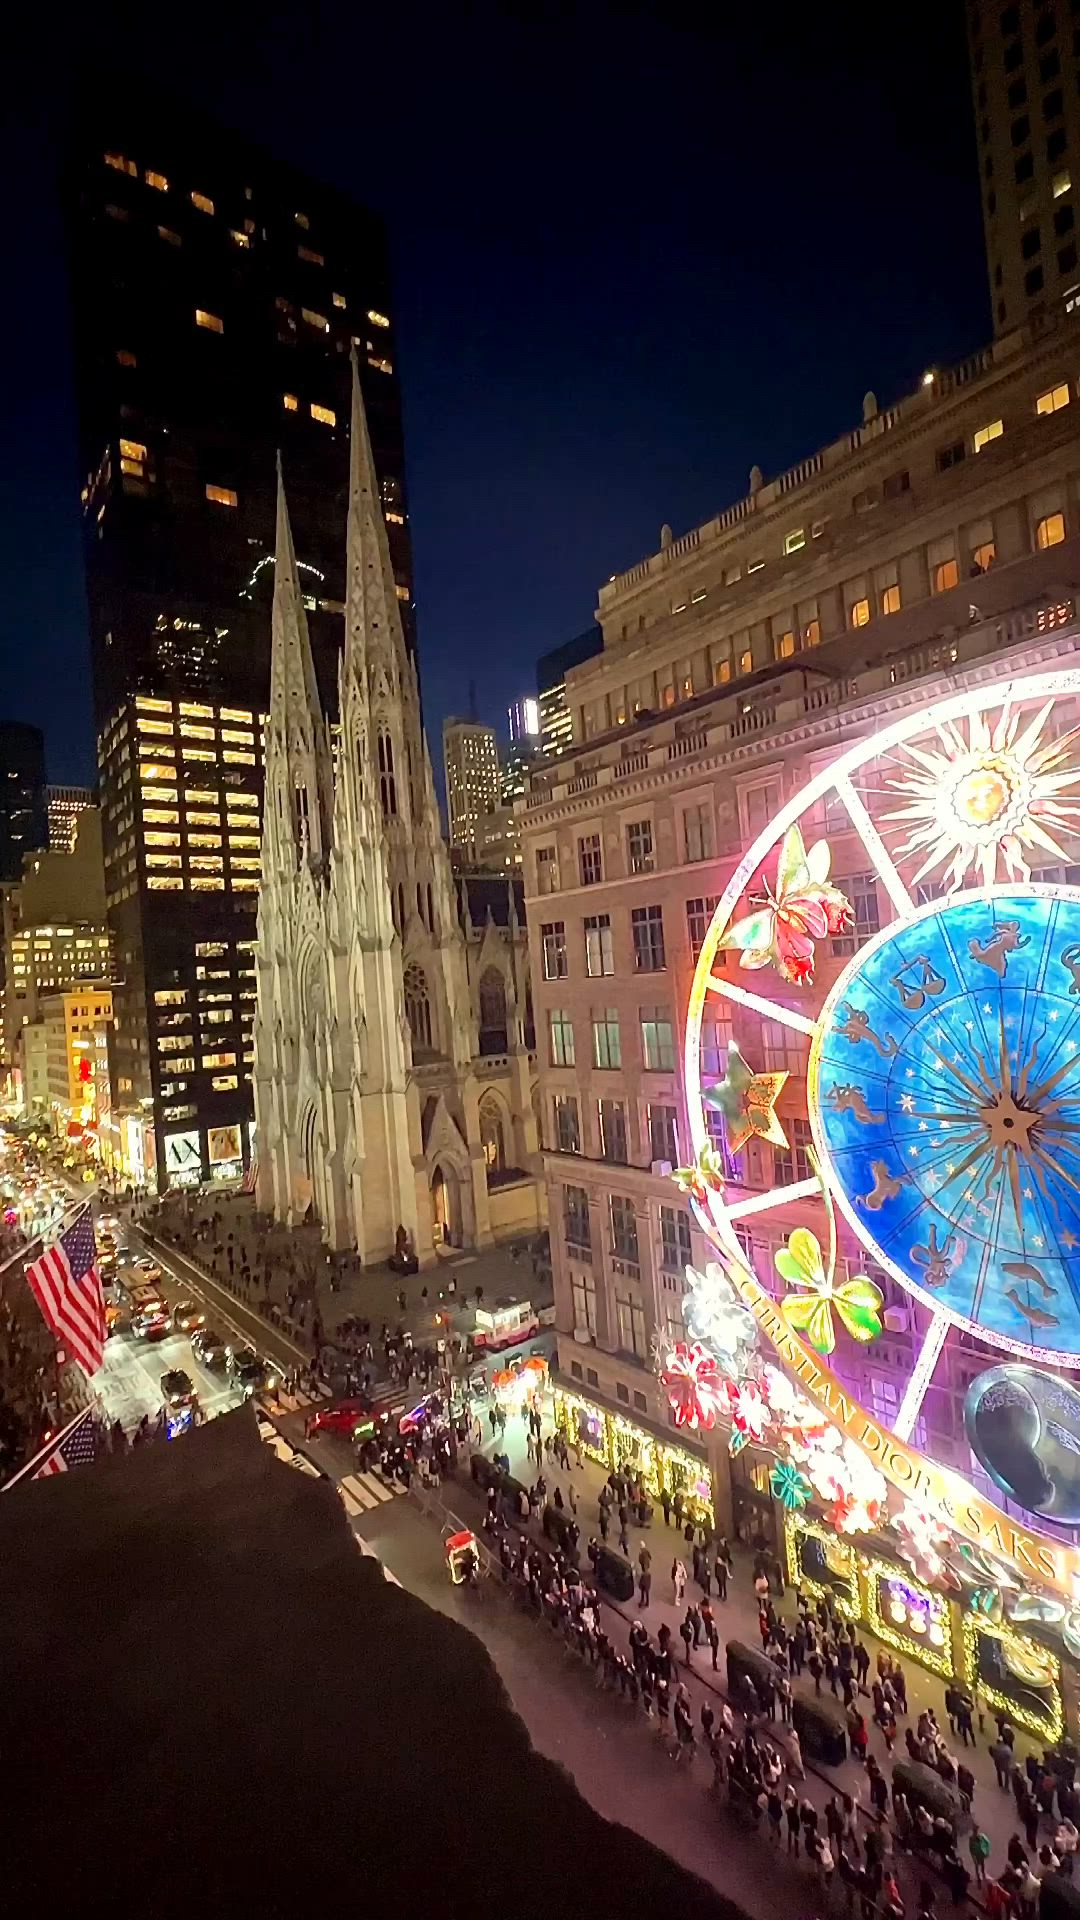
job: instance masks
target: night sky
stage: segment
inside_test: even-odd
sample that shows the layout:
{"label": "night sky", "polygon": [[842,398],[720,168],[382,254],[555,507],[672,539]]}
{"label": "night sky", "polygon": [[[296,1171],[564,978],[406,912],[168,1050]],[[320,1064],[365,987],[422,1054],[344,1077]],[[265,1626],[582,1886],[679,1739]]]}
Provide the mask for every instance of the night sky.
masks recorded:
{"label": "night sky", "polygon": [[753,461],[768,477],[858,422],[865,388],[886,404],[931,365],[963,357],[990,335],[974,142],[960,0],[919,0],[873,9],[668,4],[504,6],[269,2],[216,9],[98,6],[70,21],[46,8],[8,40],[3,159],[6,249],[2,313],[6,454],[0,470],[0,714],[44,726],[51,779],[92,779],[93,757],[64,272],[56,184],[64,112],[85,50],[119,54],[219,118],[380,210],[391,230],[425,707],[436,764],[442,715],[465,708],[475,678],[480,715],[504,726],[507,701],[534,688],[535,657],[589,626],[600,582],[655,549],[663,520],[679,533],[744,494]]}

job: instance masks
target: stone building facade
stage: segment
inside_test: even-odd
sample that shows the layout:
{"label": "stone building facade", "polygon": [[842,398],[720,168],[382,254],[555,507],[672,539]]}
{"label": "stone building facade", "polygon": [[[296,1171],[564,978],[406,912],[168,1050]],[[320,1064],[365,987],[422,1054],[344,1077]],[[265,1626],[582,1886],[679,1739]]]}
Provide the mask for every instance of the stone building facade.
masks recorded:
{"label": "stone building facade", "polygon": [[339,669],[339,730],[336,762],[317,687],[284,493],[279,483],[258,936],[255,1077],[259,1205],[289,1221],[313,1210],[331,1247],[355,1246],[366,1261],[386,1259],[402,1225],[423,1265],[440,1242],[482,1247],[501,1235],[537,1230],[542,1208],[526,1021],[528,978],[524,936],[514,901],[500,915],[486,909],[479,929],[453,879],[439,819],[413,664],[407,652],[359,382],[353,377],[344,642]]}
{"label": "stone building facade", "polygon": [[[682,1332],[683,1269],[710,1256],[668,1170],[688,1155],[680,1053],[694,962],[719,897],[754,836],[821,766],[888,719],[972,683],[992,683],[1080,654],[1080,329],[1070,319],[1052,331],[1016,336],[881,413],[868,401],[862,426],[740,502],[605,585],[599,594],[604,652],[567,676],[575,745],[532,775],[521,816],[561,1374],[567,1386],[623,1417],[668,1427],[670,1416],[655,1373],[655,1349]],[[790,1072],[778,1109],[791,1146],[786,1154],[754,1141],[741,1162],[748,1195],[807,1176],[804,1059],[789,1030],[749,1012],[735,1021],[740,1045],[756,1067]],[[919,1342],[921,1311],[880,1275],[891,1312],[888,1336],[854,1358],[862,1403],[886,1418],[899,1402]],[[811,1015],[847,955],[888,916],[860,841],[821,804],[821,830],[833,848],[833,875],[855,905],[856,927],[805,1003]],[[925,1400],[920,1430],[937,1459],[961,1456],[965,1337],[954,1343]],[[772,1254],[799,1220],[798,1207],[746,1221],[746,1244],[759,1278],[772,1272]],[[729,1003],[715,1000],[705,1063],[720,1077],[732,1035]],[[1055,731],[1076,723],[1080,713],[1054,710]]]}

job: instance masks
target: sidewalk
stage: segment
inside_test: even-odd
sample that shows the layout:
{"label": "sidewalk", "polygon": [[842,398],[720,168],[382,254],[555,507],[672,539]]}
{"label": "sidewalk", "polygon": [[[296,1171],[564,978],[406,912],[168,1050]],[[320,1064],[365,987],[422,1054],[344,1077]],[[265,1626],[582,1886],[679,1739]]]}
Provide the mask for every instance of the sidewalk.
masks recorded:
{"label": "sidewalk", "polygon": [[[644,1541],[652,1556],[651,1604],[641,1609],[635,1599],[616,1603],[604,1596],[602,1604],[613,1620],[607,1630],[620,1651],[625,1651],[625,1634],[633,1620],[642,1619],[654,1639],[661,1624],[668,1624],[678,1656],[678,1677],[690,1683],[698,1714],[703,1691],[726,1697],[725,1643],[734,1639],[760,1650],[757,1601],[753,1590],[751,1555],[733,1544],[734,1569],[726,1602],[711,1595],[720,1636],[719,1670],[714,1674],[710,1650],[704,1639],[686,1669],[678,1629],[688,1605],[704,1597],[690,1578],[682,1608],[675,1606],[670,1581],[671,1562],[678,1554],[691,1574],[690,1552],[675,1526],[665,1527],[657,1505],[653,1524],[644,1529],[630,1527],[630,1558],[637,1573],[637,1552]],[[911,1660],[903,1660],[910,1712],[901,1724],[893,1759],[905,1758],[903,1727],[914,1724],[923,1708],[932,1706],[953,1752],[963,1756],[976,1778],[972,1816],[991,1840],[988,1874],[993,1878],[1007,1865],[1007,1844],[1019,1825],[1011,1792],[999,1789],[988,1748],[997,1731],[991,1718],[972,1749],[951,1736],[944,1708],[944,1683]],[[569,1509],[568,1486],[573,1485],[577,1499],[581,1565],[588,1568],[587,1545],[592,1534],[599,1538],[598,1495],[607,1478],[604,1469],[583,1456],[582,1466],[565,1473],[545,1457],[543,1472],[550,1499],[557,1484]],[[849,1792],[865,1812],[868,1802],[866,1770],[850,1758],[836,1770],[806,1762],[811,1798],[823,1805],[829,1791]],[[485,1437],[483,1452],[507,1452],[514,1475],[528,1486],[538,1474],[526,1453],[526,1422],[512,1416],[503,1437],[494,1442]],[[871,1722],[871,1701],[860,1700],[871,1736],[868,1751],[874,1754],[887,1781],[891,1781],[892,1763],[879,1728]],[[1015,1751],[1021,1765],[1028,1751],[1041,1753],[1041,1747],[1018,1727]],[[783,1722],[762,1721],[758,1731],[775,1736],[778,1749],[784,1751]],[[867,1627],[859,1632],[870,1654],[872,1679],[880,1643]],[[968,1867],[967,1839],[971,1821],[960,1818],[957,1850]],[[813,1697],[813,1681],[807,1673],[791,1681],[794,1694]],[[795,1620],[794,1595],[788,1592],[776,1609],[788,1622]],[[453,1487],[454,1501],[465,1499],[464,1488]],[[528,1530],[541,1538],[539,1524]],[[814,1787],[814,1777],[824,1785],[820,1792]],[[1044,1837],[1051,1837],[1051,1828],[1044,1824]]]}

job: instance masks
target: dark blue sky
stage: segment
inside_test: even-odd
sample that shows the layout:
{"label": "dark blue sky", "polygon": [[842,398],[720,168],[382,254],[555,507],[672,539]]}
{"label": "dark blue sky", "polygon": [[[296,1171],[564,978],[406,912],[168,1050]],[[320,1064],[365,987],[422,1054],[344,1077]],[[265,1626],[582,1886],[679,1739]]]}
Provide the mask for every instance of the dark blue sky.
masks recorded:
{"label": "dark blue sky", "polygon": [[[533,686],[535,657],[588,626],[600,581],[655,548],[662,520],[680,532],[743,493],[753,461],[769,476],[857,422],[867,386],[886,403],[932,363],[962,357],[990,332],[960,0],[918,0],[871,9],[665,4],[515,6],[270,0],[215,9],[104,5],[91,11],[96,56],[112,48],[219,117],[381,210],[391,229],[425,702],[435,759],[442,714],[464,707],[474,677],[482,716],[501,722],[506,701]],[[45,726],[51,778],[92,778],[93,762],[57,175],[64,106],[88,41],[87,22],[44,9],[11,46],[0,154],[5,182],[5,457],[0,466],[0,713]]]}

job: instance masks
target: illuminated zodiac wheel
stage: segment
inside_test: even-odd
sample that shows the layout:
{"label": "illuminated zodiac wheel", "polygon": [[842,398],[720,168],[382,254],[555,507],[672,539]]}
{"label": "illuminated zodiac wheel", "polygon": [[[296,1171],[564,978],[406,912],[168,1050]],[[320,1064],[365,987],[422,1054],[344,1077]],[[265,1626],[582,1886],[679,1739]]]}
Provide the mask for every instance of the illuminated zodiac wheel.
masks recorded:
{"label": "illuminated zodiac wheel", "polygon": [[[817,1202],[823,1232],[793,1233],[775,1265],[792,1290],[780,1311],[820,1354],[832,1352],[836,1320],[859,1340],[880,1332],[881,1291],[867,1278],[837,1283],[836,1215],[878,1265],[932,1311],[929,1332],[895,1430],[906,1436],[950,1324],[967,1328],[1002,1350],[1073,1368],[1080,1366],[1080,889],[1062,874],[1080,835],[1080,729],[1062,725],[1080,688],[1080,673],[1070,669],[964,693],[908,715],[839,756],[782,809],[750,847],[723,894],[700,952],[686,1023],[685,1079],[694,1161],[683,1177],[699,1218],[724,1256],[745,1259],[736,1231],[747,1216]],[[762,1071],[760,1019],[781,1023],[805,1052],[806,1115],[813,1143],[813,1178],[749,1184],[740,1155],[753,1137],[785,1147],[786,1072]],[[858,940],[843,875],[857,871],[874,875],[879,928]],[[721,1008],[734,1033],[721,1078],[702,1028]]]}

